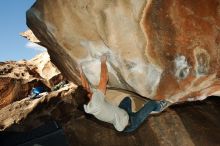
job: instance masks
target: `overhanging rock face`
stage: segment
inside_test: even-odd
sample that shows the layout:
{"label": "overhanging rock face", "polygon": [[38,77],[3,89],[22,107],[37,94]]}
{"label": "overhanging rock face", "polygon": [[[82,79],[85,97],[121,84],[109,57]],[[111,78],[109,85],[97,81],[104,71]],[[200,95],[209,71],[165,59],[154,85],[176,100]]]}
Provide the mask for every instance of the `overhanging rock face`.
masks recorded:
{"label": "overhanging rock face", "polygon": [[77,68],[78,64],[82,64],[84,72],[90,83],[94,86],[98,85],[100,72],[100,56],[105,53],[108,54],[109,87],[128,90],[152,99],[160,99],[165,98],[177,102],[182,101],[203,99],[211,95],[220,95],[220,89],[219,79],[220,73],[219,65],[220,53],[220,0],[203,0],[199,1],[195,0],[124,0],[115,1],[103,0],[52,0],[37,0],[31,9],[27,11],[27,24],[41,42],[40,43],[47,48],[53,62],[61,71],[65,76],[76,83],[80,83]]}

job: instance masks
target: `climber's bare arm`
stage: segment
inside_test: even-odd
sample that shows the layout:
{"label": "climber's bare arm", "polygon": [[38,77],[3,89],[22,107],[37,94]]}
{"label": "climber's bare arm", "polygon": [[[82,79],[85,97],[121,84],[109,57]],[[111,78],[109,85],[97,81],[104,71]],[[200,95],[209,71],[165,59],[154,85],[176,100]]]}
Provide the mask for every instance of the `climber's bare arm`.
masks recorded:
{"label": "climber's bare arm", "polygon": [[82,70],[82,68],[80,65],[79,69],[80,73],[80,77],[82,85],[87,91],[88,93],[88,97],[91,98],[92,96],[92,92],[91,92],[89,84],[86,78],[85,77],[85,76]]}
{"label": "climber's bare arm", "polygon": [[104,55],[101,57],[101,69],[100,80],[98,88],[100,90],[105,94],[106,94],[106,90],[108,79],[108,71],[106,63],[107,57],[108,56]]}

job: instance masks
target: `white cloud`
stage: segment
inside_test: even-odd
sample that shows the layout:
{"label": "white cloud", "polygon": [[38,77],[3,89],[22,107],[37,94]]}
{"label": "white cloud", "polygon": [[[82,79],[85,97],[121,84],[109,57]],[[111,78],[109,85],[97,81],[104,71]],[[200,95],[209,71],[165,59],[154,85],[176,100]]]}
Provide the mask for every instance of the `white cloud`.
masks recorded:
{"label": "white cloud", "polygon": [[35,43],[29,42],[27,42],[25,46],[27,48],[34,49],[34,50],[42,52],[47,51],[46,48],[43,47]]}

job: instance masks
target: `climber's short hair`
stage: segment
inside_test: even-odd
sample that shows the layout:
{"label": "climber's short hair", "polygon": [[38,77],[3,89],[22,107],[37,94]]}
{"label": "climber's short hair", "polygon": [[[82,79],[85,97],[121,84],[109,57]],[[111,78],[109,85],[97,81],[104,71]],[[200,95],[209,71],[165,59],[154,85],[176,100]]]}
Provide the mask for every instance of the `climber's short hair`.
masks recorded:
{"label": "climber's short hair", "polygon": [[88,103],[89,101],[88,95],[88,91],[83,88],[82,86],[78,86],[74,93],[73,94],[73,99],[76,103],[78,105],[76,105],[78,109],[84,111],[83,105]]}

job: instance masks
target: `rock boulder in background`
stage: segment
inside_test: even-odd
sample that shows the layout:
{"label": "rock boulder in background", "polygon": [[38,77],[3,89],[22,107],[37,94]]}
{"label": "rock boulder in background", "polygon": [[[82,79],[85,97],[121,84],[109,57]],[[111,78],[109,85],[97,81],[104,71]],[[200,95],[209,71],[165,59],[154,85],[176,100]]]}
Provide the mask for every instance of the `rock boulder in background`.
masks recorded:
{"label": "rock boulder in background", "polygon": [[60,82],[63,78],[63,77],[58,69],[51,63],[50,58],[47,52],[45,52],[28,61],[23,60],[15,62],[16,61],[1,62],[0,65],[0,109],[5,106],[15,101],[20,100],[26,97],[30,94],[31,89],[35,86],[41,85],[42,86],[49,89],[56,84]]}

